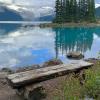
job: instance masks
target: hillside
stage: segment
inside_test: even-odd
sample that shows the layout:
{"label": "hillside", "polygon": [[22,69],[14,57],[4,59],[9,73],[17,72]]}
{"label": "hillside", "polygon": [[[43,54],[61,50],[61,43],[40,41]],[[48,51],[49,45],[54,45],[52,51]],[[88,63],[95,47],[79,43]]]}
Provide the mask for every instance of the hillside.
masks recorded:
{"label": "hillside", "polygon": [[0,6],[0,21],[23,21],[23,19],[19,13],[17,11],[13,10],[10,9],[4,6]]}
{"label": "hillside", "polygon": [[52,14],[53,15],[42,16],[35,19],[35,21],[52,21],[54,19],[54,15]]}
{"label": "hillside", "polygon": [[97,8],[96,9],[96,16],[100,18],[100,7],[99,7]]}

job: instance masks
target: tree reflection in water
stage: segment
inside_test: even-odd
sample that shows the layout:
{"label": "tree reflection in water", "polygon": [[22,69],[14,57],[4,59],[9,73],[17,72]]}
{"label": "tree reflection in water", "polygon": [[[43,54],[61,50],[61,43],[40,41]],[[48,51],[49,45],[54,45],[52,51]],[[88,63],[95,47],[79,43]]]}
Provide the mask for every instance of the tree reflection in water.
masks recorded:
{"label": "tree reflection in water", "polygon": [[56,28],[52,30],[54,30],[56,34],[55,39],[55,43],[56,57],[58,57],[58,55],[61,51],[62,55],[65,54],[69,53],[67,52],[71,52],[75,51],[74,52],[78,51],[79,52],[84,53],[88,50],[91,50],[91,48],[93,41],[94,37],[93,37],[95,33],[97,36],[100,36],[100,32],[99,27],[97,30],[97,26],[96,28],[79,28],[81,29],[77,28]]}

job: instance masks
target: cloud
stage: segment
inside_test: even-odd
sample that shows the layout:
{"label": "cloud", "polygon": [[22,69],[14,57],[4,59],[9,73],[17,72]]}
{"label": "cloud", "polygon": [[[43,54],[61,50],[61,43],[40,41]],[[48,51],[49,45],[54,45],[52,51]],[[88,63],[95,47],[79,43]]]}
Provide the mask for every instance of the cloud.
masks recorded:
{"label": "cloud", "polygon": [[8,3],[13,3],[21,5],[27,5],[40,6],[50,6],[54,5],[55,0],[0,0],[1,2]]}
{"label": "cloud", "polygon": [[[35,5],[33,6],[37,5],[35,6],[40,5],[54,5],[55,0],[0,0],[1,2],[8,3],[12,3],[24,5]],[[100,1],[100,0],[95,0],[96,3],[99,3]]]}
{"label": "cloud", "polygon": [[8,3],[12,3],[12,0],[0,0],[0,2]]}

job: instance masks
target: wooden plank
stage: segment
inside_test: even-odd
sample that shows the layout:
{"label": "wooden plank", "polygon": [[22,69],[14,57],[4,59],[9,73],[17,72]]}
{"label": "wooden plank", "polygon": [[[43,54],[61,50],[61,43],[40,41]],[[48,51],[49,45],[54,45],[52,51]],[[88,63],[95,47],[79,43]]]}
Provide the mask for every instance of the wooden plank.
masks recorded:
{"label": "wooden plank", "polygon": [[32,83],[34,83],[44,81],[50,78],[51,77],[53,77],[58,74],[63,72],[67,72],[66,73],[70,71],[74,71],[85,68],[89,67],[93,65],[94,64],[83,61],[77,61],[79,62],[75,62],[70,64],[65,64],[54,66],[42,68],[34,70],[23,72],[12,74],[7,77],[8,82],[9,80],[10,85],[14,87],[15,88],[25,85]]}

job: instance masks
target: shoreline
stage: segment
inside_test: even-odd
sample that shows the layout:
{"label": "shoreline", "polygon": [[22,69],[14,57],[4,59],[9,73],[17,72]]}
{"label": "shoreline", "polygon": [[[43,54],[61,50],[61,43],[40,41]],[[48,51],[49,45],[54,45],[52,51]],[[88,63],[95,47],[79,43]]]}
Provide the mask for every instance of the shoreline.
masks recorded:
{"label": "shoreline", "polygon": [[[0,69],[0,72],[6,72],[10,74],[21,72],[23,72],[31,70],[43,68],[56,65],[65,64],[59,59],[52,59],[47,61],[46,61],[41,65],[38,64],[34,64],[30,66],[25,66],[17,68],[9,68],[5,67]],[[87,59],[83,59],[83,61],[85,61],[90,62],[88,61],[92,62],[90,61],[96,61],[96,62],[100,61],[100,59],[98,58],[89,58]],[[78,60],[77,59],[77,61],[78,61]]]}
{"label": "shoreline", "polygon": [[93,23],[81,22],[83,23],[65,23],[61,24],[55,23],[50,23],[40,24],[39,26],[40,28],[51,27],[56,28],[63,27],[68,28],[73,27],[71,28],[76,27],[92,27],[90,28],[95,27],[100,27],[100,21]]}
{"label": "shoreline", "polygon": [[[36,91],[32,92],[37,94],[36,95],[32,97],[35,98],[33,97],[38,97],[37,93],[38,94],[44,93],[42,94],[47,96],[43,97],[43,100],[51,100],[52,97],[52,100],[56,98],[57,96],[57,98],[61,98],[63,94],[64,97],[68,97],[70,98],[75,97],[79,98],[78,99],[87,94],[87,96],[89,97],[90,95],[88,94],[87,93],[91,90],[92,90],[92,94],[95,96],[91,95],[91,97],[89,98],[96,98],[96,96],[99,96],[99,94],[95,94],[98,93],[98,92],[95,93],[95,91],[96,91],[94,87],[99,86],[97,85],[96,85],[94,81],[95,77],[93,77],[93,80],[91,76],[97,76],[98,78],[99,72],[100,59],[96,60],[97,59],[88,59],[88,63],[89,62],[95,63],[93,64],[95,65],[90,68],[82,71],[83,72],[77,73],[71,73],[67,75],[55,78],[56,79],[47,80],[49,81],[41,82],[40,84],[43,88],[43,90],[41,91]],[[22,98],[17,95],[16,96],[16,91],[11,88],[7,82],[6,77],[6,76],[11,73],[7,72],[3,71],[5,72],[1,72],[0,77],[0,89],[1,87],[0,94],[0,100],[2,99],[3,100],[7,100],[7,98],[10,98],[10,100],[23,100],[23,98]],[[94,84],[92,88],[90,83],[89,85],[88,82],[92,82]],[[89,87],[89,90],[87,90],[87,87]],[[85,74],[85,78],[84,80],[84,76]],[[39,100],[42,98],[41,96]],[[69,87],[70,89],[68,92]],[[62,93],[66,93],[67,94],[64,94]],[[100,90],[98,89],[97,89],[98,91]],[[61,91],[63,92],[60,92]]]}

